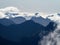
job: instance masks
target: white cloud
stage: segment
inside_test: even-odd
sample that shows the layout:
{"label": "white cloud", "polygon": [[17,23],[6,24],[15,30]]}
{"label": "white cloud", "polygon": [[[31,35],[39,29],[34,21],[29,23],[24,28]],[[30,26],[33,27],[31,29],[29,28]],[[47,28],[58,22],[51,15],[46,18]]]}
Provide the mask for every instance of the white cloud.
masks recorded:
{"label": "white cloud", "polygon": [[[13,19],[14,15],[13,17],[12,14],[19,14],[20,10],[14,7],[5,7],[7,8],[0,9],[0,14],[1,12],[0,17],[1,19],[3,15],[4,18],[9,18],[11,15]],[[7,14],[7,15],[6,16],[6,14]]]}
{"label": "white cloud", "polygon": [[33,15],[35,14],[26,12],[21,12],[18,8],[14,7],[8,7],[0,9],[1,15],[0,13],[0,17],[1,19],[3,15],[3,18],[8,18],[6,19],[18,17],[21,16],[28,20],[28,17],[30,20],[31,16],[35,16]]}
{"label": "white cloud", "polygon": [[[41,13],[43,12],[38,13],[38,15],[35,15],[35,13],[23,12],[21,12],[18,8],[14,7],[8,7],[0,9],[0,12],[3,14],[0,14],[0,18],[2,18],[3,15],[3,18],[8,18],[6,19],[13,18],[21,16],[25,18],[26,20],[30,20],[32,18],[30,17],[36,16],[34,17],[39,17],[40,16],[46,19],[50,14],[46,13]],[[15,15],[12,14],[17,14]],[[6,16],[6,14],[7,14],[7,15]],[[50,17],[49,16],[49,18],[50,18]]]}
{"label": "white cloud", "polygon": [[0,19],[5,18],[5,16],[3,12],[0,12]]}
{"label": "white cloud", "polygon": [[[50,15],[46,17],[53,21],[57,24],[57,28],[54,30],[55,31],[50,33],[46,36],[44,36],[42,42],[41,40],[41,45],[56,45],[54,44],[59,45],[60,45],[60,16],[58,14],[57,16],[57,12],[56,14]],[[39,43],[40,43],[40,42],[39,41]]]}

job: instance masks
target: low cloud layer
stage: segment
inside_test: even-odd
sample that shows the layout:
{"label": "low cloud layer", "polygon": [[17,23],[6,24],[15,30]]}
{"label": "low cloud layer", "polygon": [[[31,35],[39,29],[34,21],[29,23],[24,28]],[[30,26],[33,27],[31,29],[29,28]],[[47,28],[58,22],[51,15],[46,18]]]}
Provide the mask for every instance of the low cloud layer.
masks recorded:
{"label": "low cloud layer", "polygon": [[[49,33],[47,36],[44,36],[42,42],[41,40],[41,45],[60,45],[60,16],[56,14],[52,15],[50,15],[46,18],[48,18],[56,23],[57,25],[56,30],[55,28],[54,32]],[[39,43],[39,45],[40,45],[40,44]]]}
{"label": "low cloud layer", "polygon": [[[33,13],[28,13],[28,12],[22,12],[17,8],[16,7],[6,7],[6,8],[0,9],[0,19],[5,18],[9,19],[9,18],[22,17],[26,18],[27,20],[30,19],[31,17],[29,17],[29,16],[33,16],[34,14]],[[27,17],[28,16],[28,17]]]}
{"label": "low cloud layer", "polygon": [[19,10],[17,8],[13,7],[5,7],[7,8],[0,9],[0,19],[3,18],[9,18],[9,16],[12,16],[12,18],[14,17],[10,14],[15,14],[19,13]]}
{"label": "low cloud layer", "polygon": [[[47,18],[50,14],[40,12],[39,11],[37,15],[35,15],[35,13],[23,12],[21,12],[18,8],[14,7],[7,7],[5,8],[1,8],[0,11],[0,19],[5,18],[9,19],[10,18],[20,17],[24,17],[26,20],[30,20],[31,18],[31,17],[35,16],[35,17],[39,17],[40,16],[44,18]],[[55,15],[55,14],[54,13],[54,15]]]}

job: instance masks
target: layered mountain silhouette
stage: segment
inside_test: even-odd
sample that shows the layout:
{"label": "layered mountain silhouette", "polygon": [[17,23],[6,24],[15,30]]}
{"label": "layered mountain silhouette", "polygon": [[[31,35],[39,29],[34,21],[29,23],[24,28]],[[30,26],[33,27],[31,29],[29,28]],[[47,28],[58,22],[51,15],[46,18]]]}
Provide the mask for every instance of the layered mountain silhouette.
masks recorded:
{"label": "layered mountain silhouette", "polygon": [[[45,28],[43,25],[37,23],[32,20],[27,20],[29,21],[26,21],[20,24],[14,24],[7,26],[0,24],[0,45],[38,45],[38,41],[41,40],[42,40],[43,36],[47,35],[51,32],[53,32],[56,27],[56,24],[54,22],[50,22]],[[54,25],[55,25],[55,26],[54,27]]]}
{"label": "layered mountain silhouette", "polygon": [[17,17],[15,18],[5,19],[7,18],[0,19],[0,23],[3,25],[8,26],[14,24],[20,24],[26,21],[25,18],[21,17]]}
{"label": "layered mountain silhouette", "polygon": [[47,18],[45,19],[40,16],[41,17],[32,17],[31,20],[33,20],[35,22],[44,26],[47,26],[51,21],[51,20]]}
{"label": "layered mountain silhouette", "polygon": [[[15,17],[17,18],[13,18],[5,19],[7,18],[0,19],[0,22],[1,24],[6,26],[14,24],[20,24],[26,22],[24,21],[28,21],[23,17]],[[51,21],[51,20],[47,18],[45,19],[40,16],[41,17],[37,17],[33,16],[33,17],[30,18],[32,19],[29,19],[36,23],[40,24],[44,26],[47,26]]]}

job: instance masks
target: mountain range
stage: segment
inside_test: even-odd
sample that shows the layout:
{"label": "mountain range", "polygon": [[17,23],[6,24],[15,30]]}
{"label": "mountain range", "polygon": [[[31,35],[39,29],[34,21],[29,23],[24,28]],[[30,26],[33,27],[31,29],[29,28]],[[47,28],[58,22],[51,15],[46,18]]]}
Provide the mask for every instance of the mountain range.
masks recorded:
{"label": "mountain range", "polygon": [[[0,30],[1,28],[0,33],[0,45],[38,45],[38,41],[41,40],[42,40],[43,36],[48,35],[48,33],[53,32],[56,27],[56,25],[54,22],[50,22],[45,28],[43,25],[33,22],[35,21],[30,20],[28,21],[23,22],[25,23],[17,24],[12,24],[8,26],[7,26],[0,24]],[[54,24],[55,26],[53,26]]]}
{"label": "mountain range", "polygon": [[44,16],[46,15],[42,15],[38,13],[32,14],[33,13],[28,14],[30,13],[20,13],[18,9],[13,7],[8,7],[10,8],[0,9],[0,45],[38,45],[38,42],[42,40],[44,36],[46,36],[51,32],[52,32],[56,29],[57,25],[55,22],[56,22],[56,20],[60,19],[59,15],[55,14],[51,14]]}

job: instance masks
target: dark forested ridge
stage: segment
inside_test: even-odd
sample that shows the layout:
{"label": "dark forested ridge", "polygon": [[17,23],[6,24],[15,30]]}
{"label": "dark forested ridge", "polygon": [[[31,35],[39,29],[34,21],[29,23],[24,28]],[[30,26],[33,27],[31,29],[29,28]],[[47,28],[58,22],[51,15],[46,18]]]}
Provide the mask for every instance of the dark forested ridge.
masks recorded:
{"label": "dark forested ridge", "polygon": [[[56,28],[56,24],[53,22],[50,22],[45,28],[43,25],[39,24],[36,23],[31,20],[30,20],[28,21],[27,21],[21,24],[14,24],[9,26],[5,26],[1,24],[0,25],[0,36],[1,34],[0,39],[0,45],[38,45],[38,41],[42,39],[45,34],[46,36],[49,32],[54,31],[55,27]],[[55,26],[53,26],[54,24],[55,24]],[[44,34],[44,32],[45,32],[45,33]]]}

